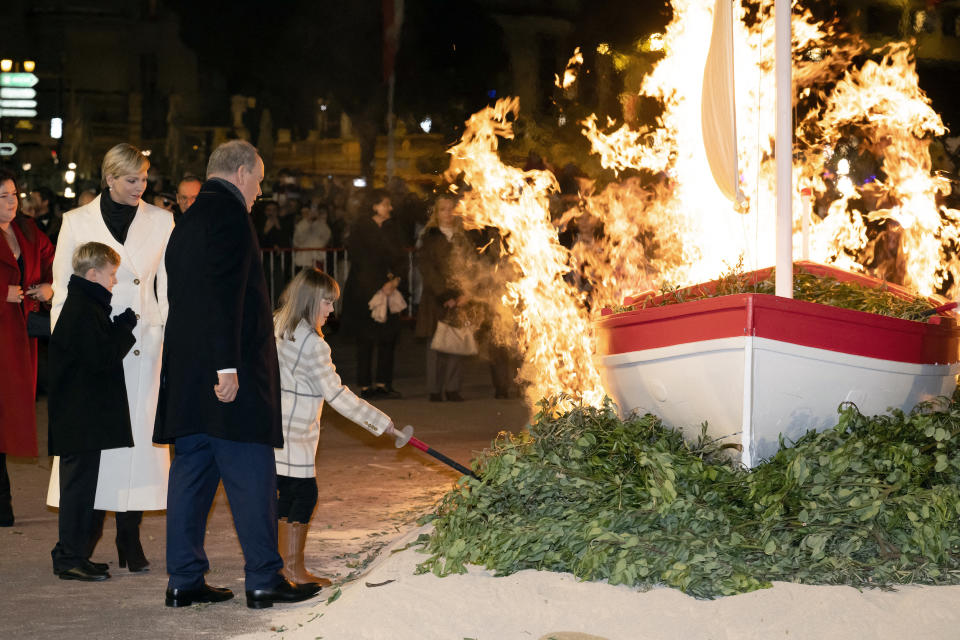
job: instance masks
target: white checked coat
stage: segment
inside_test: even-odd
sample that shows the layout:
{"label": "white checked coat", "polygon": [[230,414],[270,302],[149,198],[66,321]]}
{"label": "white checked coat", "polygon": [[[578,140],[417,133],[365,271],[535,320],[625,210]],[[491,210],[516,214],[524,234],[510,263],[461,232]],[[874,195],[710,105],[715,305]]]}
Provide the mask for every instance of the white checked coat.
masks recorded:
{"label": "white checked coat", "polygon": [[293,341],[277,337],[277,349],[280,368],[282,416],[284,448],[274,450],[278,475],[300,478],[315,477],[315,461],[319,438],[319,422],[324,402],[328,403],[340,414],[379,437],[392,422],[387,415],[358,397],[343,384],[332,362],[330,346],[302,319],[295,331]]}

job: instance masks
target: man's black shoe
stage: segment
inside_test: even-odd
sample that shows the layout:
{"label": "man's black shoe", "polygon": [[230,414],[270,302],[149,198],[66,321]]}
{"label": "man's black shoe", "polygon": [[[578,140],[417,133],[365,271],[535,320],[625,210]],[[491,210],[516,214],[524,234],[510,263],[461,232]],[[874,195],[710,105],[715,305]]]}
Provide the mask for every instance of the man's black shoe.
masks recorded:
{"label": "man's black shoe", "polygon": [[230,589],[224,588],[213,587],[205,583],[201,586],[194,589],[185,589],[167,588],[165,600],[165,605],[169,607],[178,607],[189,606],[195,603],[216,603],[225,601],[233,598],[234,594]]}
{"label": "man's black shoe", "polygon": [[106,572],[91,571],[92,567],[78,566],[58,573],[59,578],[63,580],[94,581],[102,581],[110,578],[110,574]]}
{"label": "man's black shoe", "polygon": [[285,579],[271,589],[246,590],[247,606],[254,609],[272,607],[274,603],[292,603],[306,600],[316,595],[322,588],[315,583],[295,584]]}

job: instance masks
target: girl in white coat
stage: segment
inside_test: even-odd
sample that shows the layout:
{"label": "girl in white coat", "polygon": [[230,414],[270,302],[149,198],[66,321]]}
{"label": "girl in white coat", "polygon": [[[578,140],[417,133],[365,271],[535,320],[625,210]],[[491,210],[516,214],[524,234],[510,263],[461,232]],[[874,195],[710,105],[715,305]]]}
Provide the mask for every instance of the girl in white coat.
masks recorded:
{"label": "girl in white coat", "polygon": [[321,328],[332,310],[340,291],[335,280],[319,269],[307,267],[295,276],[281,297],[281,307],[275,315],[275,330],[280,370],[284,448],[275,450],[278,486],[279,549],[284,561],[283,575],[295,583],[313,582],[323,586],[331,584],[328,579],[315,576],[305,570],[303,554],[309,522],[318,497],[315,466],[319,437],[319,421],[324,402],[328,403],[339,413],[377,436],[386,433],[400,438],[389,417],[357,396],[343,384],[332,362],[330,348],[322,337]]}
{"label": "girl in white coat", "polygon": [[[102,172],[107,190],[92,202],[64,214],[53,265],[54,293],[51,320],[54,326],[66,297],[74,248],[92,240],[108,245],[121,256],[112,302],[112,316],[129,307],[137,314],[136,342],[122,362],[135,446],[102,451],[94,509],[102,513],[107,510],[116,512],[119,566],[142,572],[148,565],[138,536],[143,510],[165,510],[169,456],[168,447],[153,444],[152,439],[159,387],[163,327],[166,315],[166,274],[163,263],[165,248],[174,224],[171,212],[142,202],[149,162],[139,150],[127,143],[111,148],[104,157]],[[59,506],[58,464],[55,460],[48,493],[48,505]]]}

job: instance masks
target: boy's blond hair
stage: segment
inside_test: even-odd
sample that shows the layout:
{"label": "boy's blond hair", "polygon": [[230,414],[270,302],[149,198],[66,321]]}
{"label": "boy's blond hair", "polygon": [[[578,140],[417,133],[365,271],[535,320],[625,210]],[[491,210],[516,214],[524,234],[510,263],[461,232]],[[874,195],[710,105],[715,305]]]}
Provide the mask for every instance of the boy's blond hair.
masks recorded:
{"label": "boy's blond hair", "polygon": [[304,320],[322,336],[321,331],[317,324],[321,302],[325,298],[336,300],[340,295],[338,283],[326,273],[314,267],[308,267],[297,273],[281,295],[279,308],[275,315],[275,335],[279,338],[291,340],[300,321]]}
{"label": "boy's blond hair", "polygon": [[101,270],[108,265],[115,266],[119,266],[121,262],[121,256],[113,249],[107,245],[97,242],[88,242],[77,247],[72,257],[72,265],[74,274],[79,276],[84,277],[89,269]]}

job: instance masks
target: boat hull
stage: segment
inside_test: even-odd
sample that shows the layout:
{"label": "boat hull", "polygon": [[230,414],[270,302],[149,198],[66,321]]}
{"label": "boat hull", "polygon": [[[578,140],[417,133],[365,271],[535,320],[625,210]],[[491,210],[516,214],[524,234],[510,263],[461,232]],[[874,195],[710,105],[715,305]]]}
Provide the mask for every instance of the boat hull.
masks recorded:
{"label": "boat hull", "polygon": [[742,336],[694,342],[598,357],[597,362],[607,390],[624,412],[654,413],[692,440],[700,435],[702,423],[707,422],[707,436],[741,446],[740,461],[750,468],[778,451],[781,436],[788,444],[810,430],[822,430],[836,425],[839,404],[852,401],[863,414],[872,415],[894,408],[909,410],[919,402],[953,393],[960,364],[914,364],[866,357],[751,336]]}
{"label": "boat hull", "polygon": [[[838,406],[852,401],[862,413],[872,415],[894,408],[910,411],[918,402],[952,394],[960,368],[960,333],[953,315],[934,315],[923,323],[762,294],[736,294],[604,315],[595,325],[598,346],[595,358],[606,388],[623,412],[651,412],[694,439],[706,421],[708,436],[741,446],[741,462],[751,467],[776,453],[782,437],[788,444],[810,430],[821,430],[836,425]],[[839,279],[857,279],[862,285],[867,278],[818,265],[803,265]],[[881,280],[873,285],[887,287]]]}

